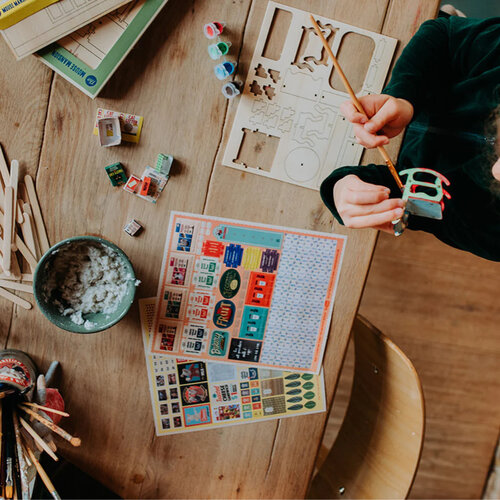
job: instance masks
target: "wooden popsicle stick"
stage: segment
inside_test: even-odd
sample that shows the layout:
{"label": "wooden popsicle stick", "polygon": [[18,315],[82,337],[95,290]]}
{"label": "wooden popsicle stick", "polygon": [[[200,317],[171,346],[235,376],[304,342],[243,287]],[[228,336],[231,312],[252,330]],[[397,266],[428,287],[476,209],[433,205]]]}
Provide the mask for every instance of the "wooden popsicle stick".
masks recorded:
{"label": "wooden popsicle stick", "polygon": [[73,436],[52,422],[45,418],[40,415],[34,411],[26,407],[22,407],[22,410],[27,413],[50,429],[64,439],[70,442],[74,446],[76,447],[81,445],[81,439]]}
{"label": "wooden popsicle stick", "polygon": [[[25,242],[31,253],[37,261],[39,258],[37,254],[34,235],[33,230],[33,225],[31,215],[25,209],[26,206],[29,207],[29,204],[23,204],[23,222],[21,227]],[[34,272],[34,269],[31,270]]]}
{"label": "wooden popsicle stick", "polygon": [[15,252],[11,252],[11,276],[16,280],[21,280],[22,273],[21,272],[17,258]]}
{"label": "wooden popsicle stick", "polygon": [[38,409],[42,410],[45,412],[57,414],[62,416],[69,417],[69,413],[44,406],[33,403],[28,402],[25,402],[21,403],[21,406],[29,406]]}
{"label": "wooden popsicle stick", "polygon": [[11,186],[6,186],[5,191],[4,223],[3,228],[3,243],[2,247],[4,272],[8,275],[10,275],[11,269],[11,250],[13,223],[13,190]]}
{"label": "wooden popsicle stick", "polygon": [[15,242],[18,249],[30,266],[30,267],[33,271],[35,269],[37,265],[37,261],[26,245],[17,233],[15,235]]}
{"label": "wooden popsicle stick", "polygon": [[[21,224],[23,220],[22,212],[19,205],[18,200],[18,194],[19,172],[19,162],[16,160],[12,160],[11,164],[10,175],[10,185],[14,191],[14,196],[13,198],[16,217],[16,221]],[[15,225],[14,223],[13,231],[15,231]]]}
{"label": "wooden popsicle stick", "polygon": [[44,254],[50,247],[49,241],[47,235],[38,199],[36,194],[35,187],[33,180],[30,175],[26,175],[24,178],[29,200],[33,213],[35,224],[36,229],[39,240],[41,252]]}
{"label": "wooden popsicle stick", "polygon": [[8,168],[3,151],[2,147],[0,145],[0,175],[1,175],[4,187],[6,187],[10,182],[10,176]]}
{"label": "wooden popsicle stick", "polygon": [[34,254],[37,260],[41,259],[42,254],[40,249],[39,240],[37,233],[36,227],[31,206],[28,202],[23,205],[23,211],[27,214],[29,218],[29,222],[31,227],[36,250]]}
{"label": "wooden popsicle stick", "polygon": [[[2,148],[0,146],[0,175],[4,188],[8,185],[12,185],[14,188],[12,181],[12,176],[9,172],[8,168]],[[21,220],[22,214],[20,207],[16,210],[17,217]],[[3,191],[0,195],[0,202],[3,206],[4,203],[3,201]],[[18,163],[16,160],[12,160],[15,161]],[[16,184],[17,186],[17,181]]]}
{"label": "wooden popsicle stick", "polygon": [[0,297],[6,298],[7,299],[23,308],[28,310],[32,308],[32,304],[27,301],[15,295],[0,287]]}
{"label": "wooden popsicle stick", "polygon": [[61,500],[61,498],[55,489],[54,485],[53,485],[45,471],[41,465],[36,458],[32,450],[27,446],[28,455],[31,461],[35,466],[39,475],[47,489],[55,500]]}
{"label": "wooden popsicle stick", "polygon": [[33,294],[33,286],[31,285],[24,284],[13,281],[5,280],[0,279],[0,287],[1,287],[24,292]]}
{"label": "wooden popsicle stick", "polygon": [[[4,279],[21,280],[21,273],[17,259],[15,254],[11,251],[11,269],[9,275],[0,275],[0,279]],[[3,269],[3,250],[4,240],[0,236],[0,255],[2,258],[1,264]]]}
{"label": "wooden popsicle stick", "polygon": [[42,448],[53,460],[58,461],[58,458],[48,445],[36,432],[23,418],[24,417],[19,417],[19,421],[24,428],[31,436]]}
{"label": "wooden popsicle stick", "polygon": [[15,278],[12,274],[8,276],[4,273],[0,274],[0,279],[6,280],[9,281],[20,281],[18,280],[25,282],[33,282],[33,274],[29,273],[22,273],[20,277],[19,278]]}

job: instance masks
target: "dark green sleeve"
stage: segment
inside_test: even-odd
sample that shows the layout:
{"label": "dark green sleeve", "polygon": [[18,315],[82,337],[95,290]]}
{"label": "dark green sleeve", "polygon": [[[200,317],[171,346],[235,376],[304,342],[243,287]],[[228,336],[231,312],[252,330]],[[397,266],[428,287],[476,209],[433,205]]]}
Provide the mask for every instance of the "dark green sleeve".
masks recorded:
{"label": "dark green sleeve", "polygon": [[386,165],[380,165],[370,164],[366,166],[348,166],[339,168],[333,171],[322,183],[320,189],[320,194],[324,203],[329,209],[339,223],[343,225],[343,222],[336,208],[333,196],[333,189],[336,182],[346,176],[351,174],[357,176],[365,182],[377,185],[383,185],[391,189],[391,197],[401,197],[401,193],[395,181]]}
{"label": "dark green sleeve", "polygon": [[446,96],[446,90],[450,88],[451,84],[450,25],[449,19],[440,18],[424,22],[403,51],[394,68],[391,80],[382,93],[398,98],[402,98],[411,102],[417,112],[424,103],[434,100],[439,103],[440,96]]}

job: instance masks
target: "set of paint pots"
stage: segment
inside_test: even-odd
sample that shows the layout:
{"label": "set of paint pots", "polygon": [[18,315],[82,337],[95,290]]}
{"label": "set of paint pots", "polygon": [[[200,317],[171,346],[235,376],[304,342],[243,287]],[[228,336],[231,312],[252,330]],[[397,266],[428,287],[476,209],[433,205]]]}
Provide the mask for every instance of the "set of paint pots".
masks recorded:
{"label": "set of paint pots", "polygon": [[[221,22],[212,22],[204,25],[203,31],[207,39],[216,41],[208,46],[208,53],[211,59],[217,61],[222,59],[222,61],[214,67],[214,72],[217,78],[222,81],[230,76],[235,72],[236,64],[231,61],[225,60],[225,57],[228,53],[231,46],[231,42],[220,40],[219,36],[221,35],[224,29],[225,23]],[[240,94],[240,89],[238,84],[234,82],[226,82],[222,87],[222,93],[226,98],[231,99]]]}

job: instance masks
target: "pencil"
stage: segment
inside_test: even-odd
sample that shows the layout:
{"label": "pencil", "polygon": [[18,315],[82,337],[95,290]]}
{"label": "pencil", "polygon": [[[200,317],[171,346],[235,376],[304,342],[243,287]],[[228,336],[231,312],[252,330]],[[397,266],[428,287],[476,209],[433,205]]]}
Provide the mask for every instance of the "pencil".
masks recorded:
{"label": "pencil", "polygon": [[[356,109],[367,118],[369,118],[366,113],[361,103],[355,94],[344,73],[341,67],[333,53],[321,30],[311,13],[310,18],[315,30],[332,61],[334,66],[348,93]],[[382,156],[397,184],[402,191],[404,190],[404,186],[387,152],[383,146],[376,147]]]}

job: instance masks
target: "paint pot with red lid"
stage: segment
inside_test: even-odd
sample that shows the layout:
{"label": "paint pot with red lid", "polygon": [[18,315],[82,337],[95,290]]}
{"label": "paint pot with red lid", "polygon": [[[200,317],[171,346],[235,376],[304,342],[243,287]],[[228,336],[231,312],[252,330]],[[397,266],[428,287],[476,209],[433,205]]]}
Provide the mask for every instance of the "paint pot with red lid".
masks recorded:
{"label": "paint pot with red lid", "polygon": [[224,22],[213,22],[205,24],[203,29],[205,36],[209,39],[213,39],[217,37],[221,34],[222,34],[225,24]]}
{"label": "paint pot with red lid", "polygon": [[0,394],[13,391],[19,395],[23,395],[29,398],[31,395],[35,386],[38,370],[32,358],[27,354],[19,350],[13,349],[0,350]]}

